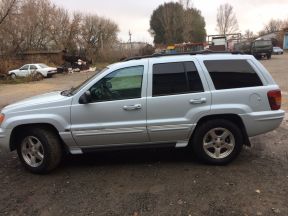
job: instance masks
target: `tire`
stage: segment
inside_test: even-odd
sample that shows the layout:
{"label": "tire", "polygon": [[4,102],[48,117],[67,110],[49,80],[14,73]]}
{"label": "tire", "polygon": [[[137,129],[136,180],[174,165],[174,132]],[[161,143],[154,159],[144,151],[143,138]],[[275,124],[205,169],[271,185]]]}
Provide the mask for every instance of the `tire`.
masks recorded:
{"label": "tire", "polygon": [[62,153],[61,142],[58,136],[52,131],[46,128],[40,128],[32,127],[26,129],[24,133],[20,135],[19,140],[17,143],[17,150],[18,156],[20,160],[26,169],[31,172],[37,174],[44,174],[48,173],[54,169],[60,164],[62,157]]}
{"label": "tire", "polygon": [[38,81],[43,80],[41,79],[45,79],[44,78],[43,74],[39,72],[36,72],[32,74],[32,76],[33,80]]}
{"label": "tire", "polygon": [[255,55],[254,56],[257,60],[261,60],[261,56]]}
{"label": "tire", "polygon": [[13,73],[10,75],[12,79],[16,79],[17,77],[15,73]]}
{"label": "tire", "polygon": [[271,59],[271,54],[268,54],[267,57],[268,60]]}
{"label": "tire", "polygon": [[[204,122],[195,129],[192,140],[192,148],[193,152],[198,158],[206,163],[210,164],[219,165],[223,165],[227,164],[231,162],[238,156],[242,149],[244,141],[243,135],[241,129],[234,123],[230,121],[223,119],[217,119]],[[213,141],[212,138],[211,133],[214,137]]]}

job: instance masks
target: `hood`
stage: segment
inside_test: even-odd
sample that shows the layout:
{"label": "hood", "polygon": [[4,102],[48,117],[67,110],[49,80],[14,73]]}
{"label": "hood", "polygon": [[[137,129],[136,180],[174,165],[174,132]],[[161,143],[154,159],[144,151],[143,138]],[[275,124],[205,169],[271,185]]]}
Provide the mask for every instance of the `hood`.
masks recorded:
{"label": "hood", "polygon": [[14,69],[16,70],[12,70],[7,73],[9,74],[14,72],[18,72],[20,70],[18,69]]}
{"label": "hood", "polygon": [[47,108],[49,107],[57,104],[59,106],[62,102],[64,106],[65,105],[66,105],[72,100],[71,97],[62,96],[60,91],[55,91],[57,92],[53,92],[40,95],[29,98],[26,99],[12,104],[5,107],[2,111],[4,113],[13,112],[24,111],[34,109],[38,109]]}

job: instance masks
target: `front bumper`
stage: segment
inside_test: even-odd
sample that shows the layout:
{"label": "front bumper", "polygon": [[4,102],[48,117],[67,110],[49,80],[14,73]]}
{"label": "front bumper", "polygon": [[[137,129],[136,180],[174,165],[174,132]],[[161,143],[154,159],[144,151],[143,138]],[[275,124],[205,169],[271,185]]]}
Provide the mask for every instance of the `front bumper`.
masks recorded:
{"label": "front bumper", "polygon": [[10,139],[11,133],[12,131],[7,129],[3,130],[5,129],[0,128],[0,148],[1,152],[2,150],[6,152],[10,152]]}
{"label": "front bumper", "polygon": [[281,110],[277,110],[279,111],[269,111],[257,112],[245,114],[240,115],[246,128],[247,133],[249,137],[251,137],[268,132],[274,130],[279,127],[283,120],[285,116],[285,111]]}

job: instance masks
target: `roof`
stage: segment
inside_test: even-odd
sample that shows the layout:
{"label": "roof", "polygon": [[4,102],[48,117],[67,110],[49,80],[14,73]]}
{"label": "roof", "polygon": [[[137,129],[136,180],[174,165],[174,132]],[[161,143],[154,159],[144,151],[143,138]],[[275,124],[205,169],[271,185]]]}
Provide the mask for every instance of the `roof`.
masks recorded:
{"label": "roof", "polygon": [[176,53],[162,54],[157,54],[142,56],[138,56],[124,59],[123,62],[127,61],[136,60],[151,58],[156,58],[168,56],[175,56],[192,55],[203,55],[220,54],[236,54],[241,55],[245,53],[239,52],[221,52],[208,50],[204,50],[206,51],[192,52]]}

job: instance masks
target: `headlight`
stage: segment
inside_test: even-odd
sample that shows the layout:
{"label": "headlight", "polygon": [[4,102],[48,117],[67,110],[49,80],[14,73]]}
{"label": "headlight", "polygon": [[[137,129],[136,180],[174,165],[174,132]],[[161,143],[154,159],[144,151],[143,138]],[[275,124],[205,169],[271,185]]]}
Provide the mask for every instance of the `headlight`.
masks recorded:
{"label": "headlight", "polygon": [[5,115],[1,113],[0,116],[0,127],[3,121],[4,121]]}

